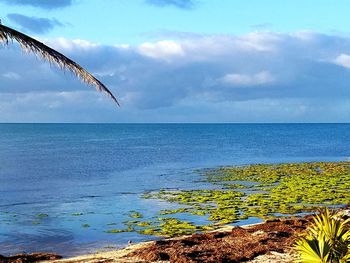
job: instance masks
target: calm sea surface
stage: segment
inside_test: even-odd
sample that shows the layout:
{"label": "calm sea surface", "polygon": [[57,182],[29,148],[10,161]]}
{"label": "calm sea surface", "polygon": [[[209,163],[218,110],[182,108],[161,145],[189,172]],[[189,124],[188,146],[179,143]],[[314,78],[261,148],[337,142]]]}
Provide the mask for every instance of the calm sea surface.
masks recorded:
{"label": "calm sea surface", "polygon": [[84,253],[109,246],[125,246],[128,240],[139,241],[152,239],[152,237],[131,233],[108,234],[107,231],[113,228],[124,228],[122,222],[128,219],[129,210],[141,211],[146,218],[155,216],[160,209],[167,208],[169,204],[155,200],[145,200],[141,198],[142,192],[163,189],[192,189],[210,187],[201,181],[195,170],[199,168],[211,168],[224,165],[289,162],[350,160],[350,124],[0,124],[0,254],[10,254],[19,252],[50,251],[60,253],[66,256]]}

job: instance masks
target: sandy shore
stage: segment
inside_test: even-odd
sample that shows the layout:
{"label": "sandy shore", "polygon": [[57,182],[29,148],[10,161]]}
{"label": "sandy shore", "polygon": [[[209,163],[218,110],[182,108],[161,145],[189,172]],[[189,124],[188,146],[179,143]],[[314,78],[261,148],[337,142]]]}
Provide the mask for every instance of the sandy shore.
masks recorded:
{"label": "sandy shore", "polygon": [[[45,262],[50,263],[54,262],[59,263],[101,263],[105,262],[128,263],[144,263],[149,262],[140,258],[134,257],[126,258],[127,255],[140,249],[146,248],[150,244],[147,242],[131,246],[127,248],[120,250],[113,251],[80,256],[66,259],[50,261],[42,261]],[[290,263],[295,262],[296,256],[292,251],[281,253],[274,251],[272,251],[264,255],[260,255],[251,260],[245,262],[250,263]],[[160,261],[153,261],[156,263],[170,263],[170,260]]]}
{"label": "sandy shore", "polygon": [[155,242],[151,241],[149,242],[144,242],[128,246],[128,247],[124,249],[111,251],[107,252],[102,252],[70,258],[58,260],[50,261],[43,261],[46,262],[69,263],[78,262],[95,263],[100,262],[98,263],[107,262],[123,262],[127,263],[132,262],[146,262],[136,258],[127,258],[126,256],[131,253],[140,249],[142,249],[154,243]]}
{"label": "sandy shore", "polygon": [[[154,262],[158,263],[163,262],[186,262],[182,260],[177,261],[171,260],[151,260],[143,258],[139,256],[140,251],[145,251],[153,247],[157,247],[160,241],[151,241],[137,244],[131,245],[124,249],[107,252],[102,252],[70,258],[44,262],[66,263],[81,262],[91,263],[114,262],[137,263]],[[251,260],[245,261],[251,263],[269,262],[274,263],[287,263],[295,261],[295,254],[288,247],[281,254],[281,250],[277,251],[273,251],[273,247],[271,247],[271,251],[268,251],[264,254],[258,255]],[[264,235],[267,232],[260,230],[253,229],[256,227],[263,226],[270,223],[268,222],[258,224],[248,225],[242,227],[226,226],[206,234],[200,234],[188,236],[183,236],[175,238],[164,239],[163,241],[170,242],[170,247],[172,242],[182,242],[191,239],[195,236],[198,236],[211,234],[215,236],[219,233],[230,234],[236,229],[242,229],[253,230],[252,236]],[[201,261],[192,260],[187,262],[201,262]],[[237,234],[236,239],[240,238]],[[279,222],[274,222],[275,224],[279,224]],[[272,230],[270,231],[277,232]]]}

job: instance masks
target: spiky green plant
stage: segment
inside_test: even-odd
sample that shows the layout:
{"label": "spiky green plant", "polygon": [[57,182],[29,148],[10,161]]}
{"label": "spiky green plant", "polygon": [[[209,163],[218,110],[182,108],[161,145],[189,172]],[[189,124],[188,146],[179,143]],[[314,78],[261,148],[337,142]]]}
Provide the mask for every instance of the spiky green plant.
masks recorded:
{"label": "spiky green plant", "polygon": [[332,213],[327,209],[314,217],[314,222],[305,235],[297,240],[295,247],[299,255],[298,262],[305,263],[343,263],[350,262],[350,219],[344,220],[340,217]]}

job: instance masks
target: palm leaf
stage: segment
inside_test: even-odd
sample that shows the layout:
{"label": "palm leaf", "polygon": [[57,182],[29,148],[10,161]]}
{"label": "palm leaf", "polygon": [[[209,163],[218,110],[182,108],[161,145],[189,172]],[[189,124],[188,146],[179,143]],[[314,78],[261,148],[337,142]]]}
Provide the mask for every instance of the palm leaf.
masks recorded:
{"label": "palm leaf", "polygon": [[332,213],[326,208],[321,214],[314,216],[314,222],[304,237],[301,237],[296,243],[295,247],[299,254],[299,262],[305,263],[324,262],[331,263],[335,262],[340,263],[346,263],[350,262],[350,231],[349,227],[350,219],[343,220],[339,215]]}
{"label": "palm leaf", "polygon": [[296,243],[296,249],[299,253],[299,258],[298,262],[305,263],[325,263],[330,262],[329,259],[330,259],[331,249],[324,236],[322,235],[321,235],[317,238],[300,238]]}
{"label": "palm leaf", "polygon": [[0,41],[8,45],[11,40],[15,40],[20,44],[21,48],[25,50],[33,53],[40,56],[40,57],[49,62],[55,64],[62,69],[66,69],[74,73],[81,81],[93,86],[99,91],[105,93],[109,96],[119,105],[119,104],[116,98],[108,88],[101,82],[78,64],[57,51],[34,39],[22,33],[10,28],[5,26],[0,23]]}

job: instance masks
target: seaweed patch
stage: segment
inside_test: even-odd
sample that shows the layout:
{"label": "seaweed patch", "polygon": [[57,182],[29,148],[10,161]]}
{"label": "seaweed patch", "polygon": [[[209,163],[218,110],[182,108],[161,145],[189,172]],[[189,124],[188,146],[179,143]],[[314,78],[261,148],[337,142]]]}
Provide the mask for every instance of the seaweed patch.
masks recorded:
{"label": "seaweed patch", "polygon": [[[157,192],[145,193],[142,198],[160,200],[179,205],[178,209],[164,209],[159,212],[159,216],[156,220],[128,222],[127,226],[129,230],[148,235],[173,236],[188,234],[214,229],[225,224],[230,224],[251,217],[257,217],[263,219],[274,218],[285,214],[290,215],[306,212],[312,212],[324,206],[344,205],[350,203],[350,162],[314,162],[310,163],[262,164],[227,167],[201,171],[205,181],[214,185],[218,189],[187,190],[171,191],[161,190]],[[205,216],[209,224],[197,225],[190,221],[176,218],[183,214],[198,216]],[[131,211],[131,217],[137,213]]]}

